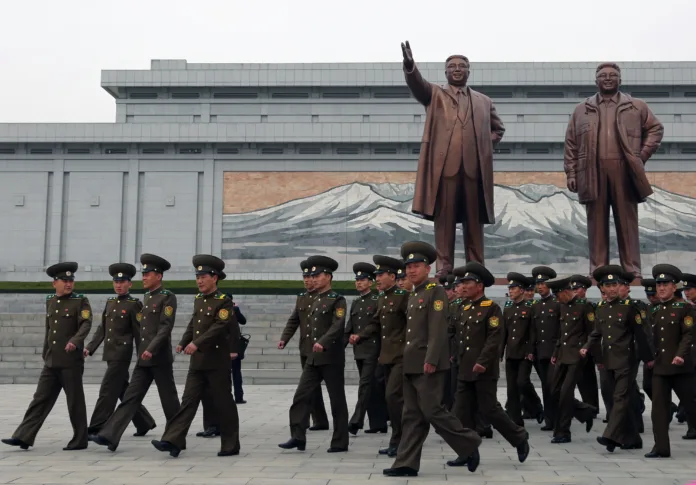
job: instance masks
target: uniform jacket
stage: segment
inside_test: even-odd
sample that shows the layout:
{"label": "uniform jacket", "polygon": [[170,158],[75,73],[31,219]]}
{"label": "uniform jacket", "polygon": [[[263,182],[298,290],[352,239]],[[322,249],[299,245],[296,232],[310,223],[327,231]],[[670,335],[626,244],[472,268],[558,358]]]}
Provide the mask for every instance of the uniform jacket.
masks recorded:
{"label": "uniform jacket", "polygon": [[137,351],[140,340],[140,322],[142,318],[142,311],[143,305],[139,299],[133,297],[129,294],[110,297],[107,301],[101,318],[101,322],[86,348],[92,356],[104,341],[103,361],[114,361],[131,362],[134,347]]}
{"label": "uniform jacket", "polygon": [[602,301],[597,305],[595,313],[595,327],[583,348],[591,350],[597,364],[602,364],[609,370],[625,369],[637,364],[638,359],[647,362],[653,360],[654,356],[652,345],[645,333],[639,308],[629,299],[622,299],[618,298],[610,302]]}
{"label": "uniform jacket", "polygon": [[371,322],[366,334],[376,334],[380,340],[380,351],[378,362],[384,365],[390,365],[402,362],[404,353],[406,328],[409,293],[395,285],[390,288],[379,293],[377,305],[378,309]]}
{"label": "uniform jacket", "polygon": [[286,324],[286,326],[281,336],[280,340],[287,344],[299,328],[300,333],[299,338],[299,346],[300,354],[305,357],[309,356],[312,352],[313,343],[310,335],[309,316],[311,304],[316,297],[316,293],[303,292],[298,295],[294,309]]}
{"label": "uniform jacket", "polygon": [[450,369],[448,336],[447,297],[445,289],[441,286],[427,281],[415,287],[408,300],[407,321],[405,338],[406,344],[404,349],[403,364],[404,374],[423,374],[424,364],[427,363],[435,366],[438,371]]}
{"label": "uniform jacket", "polygon": [[329,290],[316,296],[311,305],[309,315],[309,332],[312,347],[317,342],[324,348],[322,352],[311,352],[307,357],[306,364],[318,366],[334,364],[345,364],[345,358],[344,333],[346,312],[346,299],[332,290]]}
{"label": "uniform jacket", "polygon": [[[173,358],[171,334],[175,320],[177,305],[176,296],[170,291],[161,287],[155,290],[147,292],[144,296],[141,325],[141,340],[139,346],[138,366],[154,366],[173,363]],[[152,354],[152,358],[146,361],[141,358],[142,353],[147,350]]]}
{"label": "uniform jacket", "polygon": [[[404,70],[406,82],[413,95],[426,109],[426,116],[418,164],[412,211],[423,216],[428,220],[433,220],[435,212],[438,191],[450,142],[457,117],[457,100],[448,90],[446,86],[437,85],[426,81],[414,64],[412,71]],[[505,129],[490,98],[472,89],[466,87],[471,102],[472,112],[482,184],[482,191],[484,204],[481,210],[480,223],[491,224],[495,222],[493,199],[493,145],[502,139]]]}
{"label": "uniform jacket", "polygon": [[[84,341],[90,331],[93,318],[89,301],[84,295],[72,293],[64,296],[49,295],[46,300],[46,330],[42,355],[46,367],[53,368],[68,368],[84,365],[83,353]],[[66,352],[65,347],[69,342],[77,347],[71,352]]]}
{"label": "uniform jacket", "polygon": [[[653,343],[655,350],[655,363],[653,369],[654,375],[670,375],[694,372],[694,365],[692,349],[693,344],[694,310],[688,303],[671,300],[654,306],[652,310]],[[672,360],[676,357],[682,357],[685,363],[681,366],[673,365]]]}
{"label": "uniform jacket", "polygon": [[370,324],[377,312],[378,306],[378,295],[372,291],[355,298],[351,304],[350,311],[350,315],[345,332],[347,341],[350,335],[355,334],[360,335],[360,340],[353,347],[354,356],[355,360],[374,359],[378,357],[380,349],[379,336],[379,331],[375,332],[374,326]]}
{"label": "uniform jacket", "polygon": [[[499,378],[499,358],[503,335],[502,322],[503,315],[500,306],[484,296],[464,305],[461,310],[459,339],[459,370],[458,379],[466,381],[472,381]],[[473,366],[478,363],[487,370],[479,374],[473,373]]]}
{"label": "uniform jacket", "polygon": [[535,359],[550,359],[553,355],[559,334],[560,304],[554,296],[550,296],[533,301],[533,322],[530,339],[534,343]]}
{"label": "uniform jacket", "polygon": [[[657,151],[663,137],[664,127],[651,111],[645,102],[623,93],[619,93],[616,124],[620,143],[627,165],[627,175],[631,180],[634,191],[629,195],[637,202],[644,202],[653,191],[644,169],[645,162]],[[599,122],[598,94],[590,97],[576,106],[567,127],[565,139],[564,169],[567,176],[576,178],[579,202],[585,204],[596,200],[598,196],[598,157],[597,153]]]}
{"label": "uniform jacket", "polygon": [[553,356],[557,359],[557,364],[563,364],[570,365],[579,363],[582,359],[580,354],[580,350],[587,342],[590,335],[594,329],[595,315],[595,307],[584,298],[575,298],[567,304],[560,304],[561,312],[560,327],[559,338],[557,342]]}
{"label": "uniform jacket", "polygon": [[523,300],[516,302],[511,300],[507,301],[503,310],[503,320],[502,325],[503,333],[500,354],[501,358],[506,350],[506,358],[521,360],[534,353],[534,346],[531,339],[532,316],[534,304],[532,300]]}
{"label": "uniform jacket", "polygon": [[459,330],[460,324],[461,308],[463,300],[460,297],[450,302],[448,308],[448,328],[449,348],[451,363],[458,363],[458,342],[457,337]]}
{"label": "uniform jacket", "polygon": [[191,356],[189,369],[196,370],[230,369],[230,353],[239,353],[239,338],[240,332],[234,309],[233,300],[226,294],[217,291],[207,295],[200,293],[195,297],[193,313],[186,329],[178,345],[184,348],[191,342],[198,348]]}

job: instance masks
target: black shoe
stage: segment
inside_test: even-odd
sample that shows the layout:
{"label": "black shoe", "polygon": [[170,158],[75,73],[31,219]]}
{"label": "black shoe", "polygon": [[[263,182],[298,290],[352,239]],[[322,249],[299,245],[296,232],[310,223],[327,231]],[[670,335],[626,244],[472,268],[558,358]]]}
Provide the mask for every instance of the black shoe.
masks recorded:
{"label": "black shoe", "polygon": [[140,437],[144,436],[151,430],[155,429],[156,427],[156,425],[154,425],[150,428],[145,430],[136,430],[136,432],[132,435],[135,437]]}
{"label": "black shoe", "polygon": [[623,450],[642,449],[643,445],[642,441],[632,444],[623,444],[619,447]]}
{"label": "black shoe", "polygon": [[683,410],[679,410],[676,414],[677,419],[679,424],[683,424],[686,420],[686,414]]}
{"label": "black shoe", "polygon": [[467,463],[467,467],[470,472],[473,473],[476,471],[480,463],[480,454],[477,448],[468,458]]}
{"label": "black shoe", "polygon": [[671,423],[674,418],[675,414],[677,413],[679,409],[677,405],[678,404],[672,403],[670,405],[670,413],[669,422]]}
{"label": "black shoe", "polygon": [[170,456],[174,457],[174,458],[178,457],[181,451],[178,447],[167,441],[152,440],[151,443],[158,451],[165,452],[169,452]]}
{"label": "black shoe", "polygon": [[27,450],[30,446],[30,445],[16,438],[12,438],[8,439],[2,439],[1,442],[8,445],[20,447],[23,450]]}
{"label": "black shoe", "polygon": [[682,439],[687,440],[696,440],[696,429],[689,429],[686,434],[682,436]]}
{"label": "black shoe", "polygon": [[612,452],[614,451],[616,447],[620,447],[622,445],[621,444],[610,439],[603,437],[604,436],[600,436],[598,437],[597,438],[597,442],[602,445],[606,447],[607,451]]}
{"label": "black shoe", "polygon": [[585,423],[586,432],[589,433],[591,430],[593,426],[594,418],[589,418]]}
{"label": "black shoe", "polygon": [[535,417],[533,416],[526,411],[524,411],[521,416],[523,420],[527,420],[532,419]]}
{"label": "black shoe", "polygon": [[348,431],[353,435],[357,435],[358,431],[363,428],[362,427],[356,424],[352,424],[351,422],[348,427]]}
{"label": "black shoe", "polygon": [[301,441],[297,439],[291,438],[291,439],[284,443],[277,445],[281,448],[286,449],[293,449],[295,448],[299,450],[297,451],[305,451],[306,447],[306,441]]}
{"label": "black shoe", "polygon": [[468,457],[457,457],[456,459],[452,460],[446,462],[447,466],[454,467],[458,467],[467,465],[468,461]]}
{"label": "black shoe", "polygon": [[605,417],[602,422],[605,424],[609,423],[608,422],[608,418]]}
{"label": "black shoe", "polygon": [[116,445],[112,443],[107,439],[99,435],[95,435],[92,441],[96,444],[98,445],[105,446],[109,449],[109,451],[115,452],[117,448],[118,445]]}
{"label": "black shoe", "polygon": [[235,450],[233,451],[221,451],[217,453],[218,458],[219,457],[234,456],[241,454],[239,450]]}
{"label": "black shoe", "polygon": [[394,446],[390,446],[386,448],[379,449],[378,453],[381,455],[386,455],[389,457],[396,457],[397,453],[398,447]]}
{"label": "black shoe", "polygon": [[97,435],[98,434],[94,433],[92,434],[88,434],[88,441],[94,442]]}
{"label": "black shoe", "polygon": [[364,433],[369,434],[383,433],[387,433],[388,431],[388,427],[384,426],[386,427],[378,428],[372,428],[364,431]]}
{"label": "black shoe", "polygon": [[327,449],[327,453],[332,453],[347,452],[349,448],[345,447],[346,448],[340,447],[333,447],[333,446]]}
{"label": "black shoe", "polygon": [[669,458],[670,456],[669,454],[665,455],[659,453],[654,451],[652,451],[644,455],[646,459],[647,458]]}
{"label": "black shoe", "polygon": [[235,399],[235,403],[238,404],[245,404],[248,402],[242,398],[238,399]]}
{"label": "black shoe", "polygon": [[212,437],[220,436],[220,432],[221,433],[219,428],[215,426],[210,426],[212,427],[209,427],[203,431],[196,434],[197,437],[211,438]]}
{"label": "black shoe", "polygon": [[537,413],[536,418],[538,424],[541,424],[544,420],[545,419],[543,411],[541,411]]}
{"label": "black shoe", "polygon": [[414,477],[418,476],[418,471],[409,467],[399,467],[397,468],[388,468],[383,470],[383,475],[391,477]]}
{"label": "black shoe", "polygon": [[329,428],[328,424],[326,425],[316,425],[309,427],[309,430],[312,431],[320,431],[329,430]]}
{"label": "black shoe", "polygon": [[530,449],[528,441],[528,436],[523,443],[517,446],[517,451],[519,462],[522,463],[526,460],[530,451]]}
{"label": "black shoe", "polygon": [[479,436],[483,438],[493,439],[493,433],[492,428],[486,428],[483,430],[478,432]]}
{"label": "black shoe", "polygon": [[555,428],[551,425],[547,424],[540,428],[542,432],[543,431],[553,431],[554,429]]}
{"label": "black shoe", "polygon": [[551,441],[551,443],[555,444],[559,444],[570,443],[571,441],[571,437],[567,436],[557,436],[559,437],[554,437]]}

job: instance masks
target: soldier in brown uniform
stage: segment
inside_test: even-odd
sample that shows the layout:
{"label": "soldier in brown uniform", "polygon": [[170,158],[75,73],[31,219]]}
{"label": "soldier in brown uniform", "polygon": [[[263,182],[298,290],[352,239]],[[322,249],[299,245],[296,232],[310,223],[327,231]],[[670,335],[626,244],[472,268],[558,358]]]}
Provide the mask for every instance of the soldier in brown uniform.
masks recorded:
{"label": "soldier in brown uniform", "polygon": [[331,444],[327,452],[347,452],[349,443],[348,424],[349,419],[344,386],[345,351],[344,338],[346,307],[345,298],[339,295],[331,289],[333,273],[338,267],[338,262],[326,256],[313,256],[307,259],[310,269],[309,273],[313,278],[317,295],[310,307],[309,318],[311,325],[310,338],[313,343],[312,352],[307,358],[289,413],[291,439],[278,445],[284,449],[296,449],[303,451],[306,447],[306,428],[302,425],[307,422],[311,409],[313,396],[323,380],[326,385],[329,396],[334,428]]}
{"label": "soldier in brown uniform", "polygon": [[[101,323],[84,351],[84,357],[92,356],[104,341],[103,360],[107,362],[107,368],[100,387],[99,396],[92,415],[88,431],[91,439],[99,432],[113,412],[119,399],[123,399],[129,380],[129,369],[134,347],[137,351],[140,340],[140,321],[142,317],[142,302],[130,295],[129,291],[132,285],[131,280],[136,273],[136,267],[127,263],[116,263],[109,266],[109,272],[113,279],[114,290],[117,296],[109,298],[102,314]],[[136,436],[143,436],[150,430],[156,427],[155,420],[142,404],[133,417],[132,421],[136,429]]]}
{"label": "soldier in brown uniform", "polygon": [[[311,305],[317,294],[314,287],[314,280],[310,273],[310,267],[305,259],[300,264],[303,274],[303,280],[306,291],[299,294],[294,308],[278,343],[277,348],[282,350],[299,329],[299,344],[301,367],[304,368],[307,358],[312,352],[312,341],[310,337],[310,330],[309,313]],[[312,398],[310,410],[310,414],[314,425],[310,426],[308,417],[304,427],[312,431],[329,430],[328,418],[325,408],[323,395],[321,386],[318,386]]]}
{"label": "soldier in brown uniform", "polygon": [[[455,268],[454,273],[464,283],[464,296],[468,301],[462,308],[460,319],[461,324],[458,336],[460,369],[454,409],[456,415],[465,427],[473,427],[475,423],[475,415],[477,411],[517,450],[519,461],[524,462],[529,454],[528,434],[523,426],[517,425],[504,411],[497,399],[497,384],[499,377],[499,360],[503,334],[501,325],[502,312],[499,306],[485,296],[484,288],[492,286],[495,282],[493,275],[480,263],[472,262],[463,267]],[[468,463],[467,457],[459,455],[457,459],[448,462],[448,466],[462,466]]]}
{"label": "soldier in brown uniform", "polygon": [[579,298],[571,286],[571,278],[566,278],[547,282],[547,286],[553,291],[560,304],[560,334],[551,361],[555,367],[550,384],[551,397],[557,405],[557,409],[552,444],[571,443],[571,424],[573,417],[586,425],[586,432],[590,433],[597,408],[575,399],[575,389],[583,374],[584,364],[584,358],[580,355],[579,350],[587,341],[594,328],[595,314],[594,306],[583,298]]}
{"label": "soldier in brown uniform", "polygon": [[474,430],[464,428],[457,418],[445,408],[441,399],[450,362],[448,345],[446,295],[444,288],[428,281],[431,265],[438,255],[432,246],[423,242],[415,241],[402,244],[401,251],[409,280],[415,285],[408,301],[407,327],[405,335],[406,343],[403,356],[404,368],[403,386],[404,390],[403,435],[393,467],[383,470],[385,476],[418,476],[422,448],[432,424],[437,434],[460,456],[467,460],[468,469],[473,472],[478,468],[480,457],[478,449],[482,440]]}
{"label": "soldier in brown uniform", "polygon": [[167,423],[161,440],[152,440],[153,447],[176,458],[186,446],[186,436],[203,397],[208,395],[215,409],[214,413],[220,427],[221,449],[217,456],[236,456],[240,452],[238,411],[232,394],[230,372],[230,359],[238,358],[240,330],[236,320],[232,298],[218,290],[218,282],[226,278],[224,271],[225,263],[215,256],[200,254],[192,258],[199,293],[195,298],[192,316],[176,349],[177,354],[183,352],[191,357],[180,409]]}
{"label": "soldier in brown uniform", "polygon": [[557,278],[556,272],[551,268],[544,266],[539,266],[532,269],[532,276],[536,284],[536,290],[541,298],[533,305],[533,319],[531,339],[534,344],[534,366],[542,384],[545,424],[540,430],[545,431],[552,431],[555,418],[555,403],[550,397],[550,385],[553,369],[550,364],[559,334],[560,305],[545,283],[549,279]]}
{"label": "soldier in brown uniform", "polygon": [[53,283],[56,293],[46,298],[46,329],[42,355],[44,366],[39,377],[36,391],[21,423],[10,439],[2,439],[3,443],[12,446],[17,446],[25,450],[34,445],[35,437],[55,404],[61,391],[65,392],[69,415],[74,434],[72,438],[63,450],[67,451],[87,449],[88,440],[87,417],[82,377],[84,369],[83,351],[84,341],[90,330],[92,322],[92,313],[88,299],[82,295],[73,293],[74,281],[74,274],[78,267],[76,262],[64,262],[50,266],[46,271],[47,275],[53,278]]}
{"label": "soldier in brown uniform", "polygon": [[414,285],[411,282],[406,275],[405,268],[397,270],[396,280],[397,286],[402,289],[410,293],[414,289]]}
{"label": "soldier in brown uniform", "polygon": [[[597,376],[594,359],[589,353],[586,358],[579,361],[579,365],[582,367],[581,373],[578,379],[577,386],[583,401],[598,410],[599,408],[599,394]],[[592,285],[592,280],[585,276],[576,274],[570,277],[570,289],[574,291],[576,299],[586,299],[586,292]],[[594,307],[591,301],[589,304]],[[594,321],[591,326],[594,327]]]}
{"label": "soldier in brown uniform", "polygon": [[409,293],[396,285],[396,275],[400,270],[403,274],[404,266],[401,260],[381,255],[374,255],[373,260],[376,266],[375,273],[379,292],[377,306],[377,311],[365,333],[377,335],[381,343],[378,363],[384,367],[385,385],[385,396],[389,418],[391,422],[392,431],[388,447],[379,450],[379,454],[395,457],[401,440],[402,432],[402,415],[404,403],[403,396],[403,355],[404,351],[407,316],[407,308]]}
{"label": "soldier in brown uniform", "polygon": [[363,428],[365,415],[367,413],[371,429],[387,429],[386,409],[381,407],[377,389],[376,374],[377,362],[380,350],[379,331],[369,324],[377,312],[377,305],[378,295],[371,290],[375,268],[372,264],[359,262],[353,265],[353,271],[355,275],[355,285],[360,295],[351,302],[349,319],[345,329],[346,341],[352,344],[355,359],[359,374],[358,398],[354,412],[349,422],[349,432],[354,435]]}
{"label": "soldier in brown uniform", "polygon": [[628,299],[620,299],[618,283],[624,272],[620,266],[608,265],[596,269],[593,274],[593,278],[600,283],[607,298],[598,305],[595,312],[595,328],[580,352],[583,357],[591,350],[598,365],[605,368],[608,381],[613,391],[613,404],[605,432],[596,440],[611,452],[622,445],[636,443],[640,441],[636,423],[631,422],[634,418],[634,413],[630,412],[630,398],[637,373],[639,359],[650,363],[654,360],[652,347],[645,333],[639,309]]}
{"label": "soldier in brown uniform", "polygon": [[531,284],[524,289],[524,296],[525,300],[534,300],[535,295],[536,291],[535,286],[533,279],[530,279]]}
{"label": "soldier in brown uniform", "polygon": [[156,383],[161,403],[167,421],[171,420],[178,411],[180,404],[173,374],[173,360],[171,334],[174,325],[177,305],[176,295],[162,287],[162,274],[171,267],[170,263],[157,255],[144,253],[141,257],[143,286],[147,291],[144,298],[138,349],[140,355],[132,374],[130,383],[120,404],[101,430],[93,439],[96,444],[107,446],[110,451],[115,451],[126,428],[140,408],[141,404],[153,381]]}
{"label": "soldier in brown uniform", "polygon": [[534,355],[534,345],[531,339],[531,335],[533,300],[525,300],[524,295],[524,288],[528,287],[531,279],[519,273],[511,272],[507,274],[508,284],[508,293],[511,299],[506,302],[503,312],[501,348],[500,354],[501,360],[505,355],[505,366],[507,390],[507,412],[511,419],[520,426],[524,426],[521,404],[523,396],[529,408],[530,414],[536,418],[538,423],[544,422],[544,415],[541,401],[535,391],[530,378]]}

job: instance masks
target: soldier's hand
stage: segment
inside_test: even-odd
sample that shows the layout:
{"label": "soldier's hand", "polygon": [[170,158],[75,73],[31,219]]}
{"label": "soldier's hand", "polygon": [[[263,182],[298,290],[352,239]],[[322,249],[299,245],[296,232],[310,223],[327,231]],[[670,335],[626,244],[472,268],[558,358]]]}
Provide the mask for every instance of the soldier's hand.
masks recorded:
{"label": "soldier's hand", "polygon": [[585,348],[579,350],[580,354],[583,358],[586,357],[587,353],[588,353],[588,349],[583,349]]}
{"label": "soldier's hand", "polygon": [[65,347],[65,351],[69,353],[70,352],[74,352],[72,351],[76,350],[76,346],[73,343],[69,342],[68,342]]}
{"label": "soldier's hand", "polygon": [[313,352],[323,352],[324,349],[322,345],[318,343],[315,343],[313,346]]}
{"label": "soldier's hand", "polygon": [[557,358],[556,357],[552,357],[550,361],[552,365],[555,365],[557,361]]}
{"label": "soldier's hand", "polygon": [[403,63],[407,70],[411,70],[414,65],[414,61],[412,52],[409,41],[404,42],[406,43],[401,43],[402,52],[403,56]]}
{"label": "soldier's hand", "polygon": [[567,180],[567,186],[570,191],[574,193],[577,193],[577,185],[576,178],[574,177],[568,177]]}
{"label": "soldier's hand", "polygon": [[187,355],[191,355],[197,351],[199,349],[198,348],[195,344],[191,343],[190,343],[185,347],[184,352]]}
{"label": "soldier's hand", "polygon": [[652,361],[650,361],[644,364],[646,365],[648,369],[652,369],[654,366],[654,360]]}
{"label": "soldier's hand", "polygon": [[528,360],[533,362],[534,360],[534,355],[532,354],[528,354],[526,358]]}
{"label": "soldier's hand", "polygon": [[477,363],[477,364],[474,365],[473,370],[474,373],[479,374],[486,372],[486,367],[483,366]]}
{"label": "soldier's hand", "polygon": [[428,363],[425,363],[424,366],[424,373],[427,374],[433,374],[436,370],[436,366]]}
{"label": "soldier's hand", "polygon": [[285,348],[285,342],[283,341],[279,341],[277,345],[277,348],[282,350],[283,349]]}
{"label": "soldier's hand", "polygon": [[177,345],[175,350],[177,354],[178,353],[181,353],[183,349],[184,348],[180,345]]}
{"label": "soldier's hand", "polygon": [[454,363],[454,356],[451,356],[449,359],[450,363]]}
{"label": "soldier's hand", "polygon": [[85,348],[83,351],[83,356],[85,357],[89,357],[90,355],[90,354],[89,350]]}
{"label": "soldier's hand", "polygon": [[349,343],[353,345],[357,344],[360,340],[360,339],[359,335],[355,334],[354,334],[349,337]]}
{"label": "soldier's hand", "polygon": [[152,358],[152,354],[148,351],[147,350],[143,352],[141,356],[142,360],[148,361],[149,360]]}
{"label": "soldier's hand", "polygon": [[678,356],[673,358],[672,364],[675,365],[680,366],[684,364],[684,359],[681,357]]}
{"label": "soldier's hand", "polygon": [[238,354],[236,353],[230,353],[230,356],[231,360],[234,360],[238,358]]}

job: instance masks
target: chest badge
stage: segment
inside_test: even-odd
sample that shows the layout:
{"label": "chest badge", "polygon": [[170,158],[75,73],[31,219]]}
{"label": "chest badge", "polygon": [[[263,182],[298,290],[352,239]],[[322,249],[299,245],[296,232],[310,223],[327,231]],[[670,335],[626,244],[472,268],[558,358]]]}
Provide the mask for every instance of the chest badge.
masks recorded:
{"label": "chest badge", "polygon": [[218,313],[219,318],[222,320],[227,320],[229,316],[229,311],[226,309],[221,309]]}

